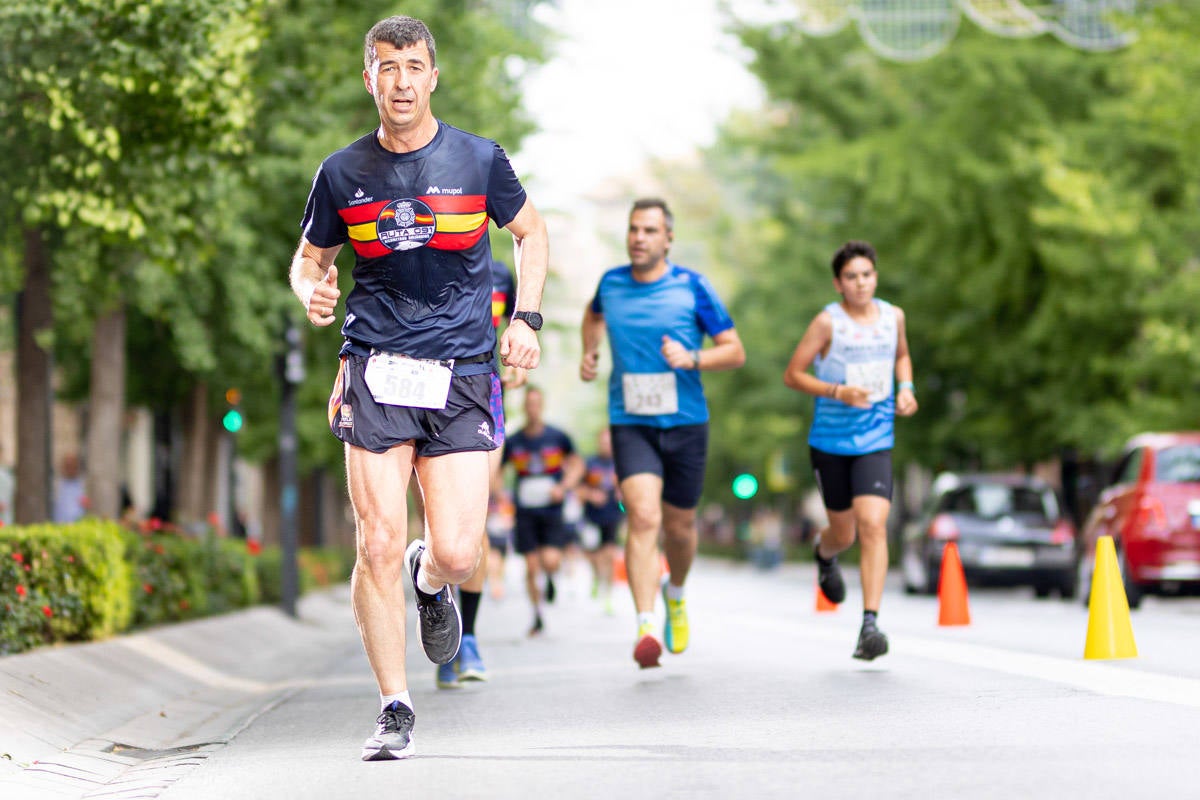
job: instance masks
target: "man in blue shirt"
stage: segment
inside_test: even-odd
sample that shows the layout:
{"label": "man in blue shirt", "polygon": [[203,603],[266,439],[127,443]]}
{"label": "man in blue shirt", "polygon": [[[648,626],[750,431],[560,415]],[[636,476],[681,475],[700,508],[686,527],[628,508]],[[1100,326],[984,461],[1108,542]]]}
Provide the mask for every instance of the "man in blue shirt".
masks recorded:
{"label": "man in blue shirt", "polygon": [[[654,605],[660,582],[657,549],[660,530],[670,575],[661,585],[666,611],[663,639],[669,651],[682,653],[689,641],[684,586],[697,546],[696,509],[699,502],[707,455],[708,411],[699,372],[740,368],[746,353],[730,317],[708,280],[697,272],[670,262],[667,256],[673,237],[673,216],[664,200],[646,197],[633,203],[626,237],[630,264],[611,268],[602,277],[583,318],[580,377],[588,382],[599,375],[600,347],[607,333],[613,363],[609,383],[609,414],[616,468],[627,514],[626,569],[639,623],[633,656],[642,668],[658,666],[663,645],[654,634]],[[713,346],[703,348],[705,336],[712,338]]]}

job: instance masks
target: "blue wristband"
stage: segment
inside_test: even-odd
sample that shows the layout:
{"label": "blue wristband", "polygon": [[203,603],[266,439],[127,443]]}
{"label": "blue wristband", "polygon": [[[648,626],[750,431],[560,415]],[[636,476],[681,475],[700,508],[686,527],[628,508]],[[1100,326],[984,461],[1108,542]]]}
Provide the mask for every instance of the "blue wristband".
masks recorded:
{"label": "blue wristband", "polygon": [[898,391],[902,391],[906,389],[915,393],[914,385],[912,381],[900,381],[897,387]]}

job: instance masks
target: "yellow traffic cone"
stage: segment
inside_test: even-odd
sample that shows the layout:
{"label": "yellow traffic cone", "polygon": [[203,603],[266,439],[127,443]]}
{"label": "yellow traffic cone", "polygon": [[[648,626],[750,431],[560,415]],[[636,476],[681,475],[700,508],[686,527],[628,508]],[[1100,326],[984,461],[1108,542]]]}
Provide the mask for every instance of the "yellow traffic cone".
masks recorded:
{"label": "yellow traffic cone", "polygon": [[1084,659],[1112,659],[1133,658],[1138,655],[1133,635],[1128,603],[1116,555],[1114,544],[1111,536],[1102,536],[1097,540],[1095,560],[1089,603],[1089,618],[1084,654]]}

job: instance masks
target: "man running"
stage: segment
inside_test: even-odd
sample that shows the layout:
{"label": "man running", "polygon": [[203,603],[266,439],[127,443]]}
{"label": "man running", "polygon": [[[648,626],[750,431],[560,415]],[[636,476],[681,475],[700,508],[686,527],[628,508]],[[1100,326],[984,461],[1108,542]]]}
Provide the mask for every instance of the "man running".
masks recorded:
{"label": "man running", "polygon": [[[357,557],[351,588],[355,618],[380,694],[382,712],[360,755],[367,761],[412,756],[414,715],[405,670],[405,600],[401,576],[412,581],[418,613],[417,634],[427,656],[436,664],[448,663],[459,652],[461,624],[451,585],[469,578],[479,564],[489,485],[488,452],[496,448],[493,417],[489,405],[496,333],[491,318],[489,220],[509,230],[515,239],[520,279],[515,317],[500,341],[503,363],[531,370],[539,364],[538,314],[548,261],[546,228],[498,144],[440,122],[429,103],[438,81],[434,40],[424,22],[396,15],[378,22],[365,36],[363,81],[378,110],[379,127],[325,159],[315,176],[304,214],[303,234],[290,269],[291,286],[316,327],[333,324],[340,293],[334,259],[346,241],[355,251],[354,286],[347,297],[340,365],[328,406],[331,431],[344,443],[349,494],[355,512]],[[427,537],[407,544],[407,490],[415,472],[424,493]]]}
{"label": "man running", "polygon": [[565,496],[577,487],[582,476],[583,464],[568,434],[544,422],[544,395],[539,388],[531,386],[526,389],[524,400],[525,426],[506,438],[503,453],[503,464],[512,464],[516,475],[515,491],[515,550],[525,558],[527,591],[533,608],[533,622],[529,632],[531,636],[540,634],[544,627],[541,604],[543,593],[538,581],[539,572],[546,575],[545,600],[553,603],[555,590],[554,577],[562,563],[563,551],[570,539],[562,516]]}
{"label": "man running", "polygon": [[[810,456],[830,523],[813,540],[820,588],[831,602],[842,603],[847,590],[835,557],[858,539],[861,547],[860,566],[864,612],[854,658],[872,660],[888,652],[888,639],[876,624],[888,566],[887,525],[892,493],[892,448],[894,444],[894,417],[915,415],[918,405],[914,395],[913,370],[906,337],[904,311],[874,296],[877,287],[876,252],[868,242],[852,241],[843,245],[832,258],[833,286],[843,299],[827,305],[811,322],[791,357],[783,379],[788,387],[817,397],[809,434]],[[807,371],[815,362],[814,375]]]}
{"label": "man running", "polygon": [[619,531],[625,515],[620,503],[615,466],[612,454],[611,431],[606,427],[597,434],[597,452],[586,459],[583,483],[577,492],[584,501],[584,516],[586,523],[596,529],[596,542],[589,550],[588,556],[592,566],[594,581],[594,594],[602,598],[606,614],[613,613],[612,598],[613,570]]}
{"label": "man running", "polygon": [[[489,558],[492,554],[490,534],[486,522],[482,543],[482,558],[474,573],[458,587],[462,621],[462,642],[458,653],[453,660],[438,667],[436,674],[436,685],[442,689],[460,688],[466,683],[487,681],[487,672],[478,648],[475,627],[484,586],[489,576]],[[493,476],[501,469],[502,448],[505,440],[504,390],[520,386],[526,381],[526,370],[501,364],[503,375],[492,373],[489,403],[494,421],[493,438],[498,447],[489,454],[489,470]],[[493,327],[499,333],[501,326],[508,322],[515,300],[515,282],[506,264],[493,258],[491,270],[492,287],[491,306]],[[488,520],[492,517],[494,498],[489,497]]]}
{"label": "man running", "polygon": [[[598,377],[600,348],[607,331],[613,363],[609,383],[609,414],[616,468],[627,515],[626,568],[638,620],[633,659],[643,668],[658,667],[663,645],[654,634],[654,607],[660,586],[658,548],[661,531],[670,579],[661,583],[666,610],[663,640],[673,654],[686,650],[689,634],[684,587],[697,547],[696,508],[700,498],[707,456],[708,412],[699,372],[739,368],[745,361],[744,349],[731,318],[708,280],[697,272],[670,262],[667,256],[673,237],[673,216],[664,200],[646,197],[633,203],[626,237],[630,263],[606,271],[583,317],[580,377],[586,382]],[[706,335],[712,338],[713,347],[702,348]]]}

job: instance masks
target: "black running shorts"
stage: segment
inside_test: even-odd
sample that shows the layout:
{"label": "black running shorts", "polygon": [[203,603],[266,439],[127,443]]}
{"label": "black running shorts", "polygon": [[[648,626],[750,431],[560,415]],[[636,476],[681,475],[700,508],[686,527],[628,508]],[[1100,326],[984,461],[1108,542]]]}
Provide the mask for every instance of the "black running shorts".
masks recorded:
{"label": "black running shorts", "polygon": [[515,516],[514,547],[517,553],[524,555],[534,552],[541,547],[565,548],[571,541],[571,536],[563,519],[563,509],[561,504],[540,508],[517,508]]}
{"label": "black running shorts", "polygon": [[[494,450],[498,446],[494,438],[495,422],[490,407],[492,388],[491,371],[465,375],[455,374],[452,379],[446,406],[438,410],[378,404],[362,379],[367,357],[347,353],[342,359],[329,402],[328,413],[331,430],[337,438],[345,443],[377,453],[383,453],[395,446],[410,441],[414,443],[417,455],[425,457],[461,452]],[[479,369],[486,365],[470,365]]]}
{"label": "black running shorts", "polygon": [[618,479],[622,480],[637,474],[649,473],[657,475],[663,479],[662,500],[680,509],[691,509],[697,507],[702,491],[707,457],[708,423],[666,428],[637,425],[614,425],[610,427],[615,467]]}
{"label": "black running shorts", "polygon": [[888,449],[861,455],[842,455],[832,454],[810,447],[810,456],[819,490],[827,510],[835,512],[849,510],[855,497],[867,495],[879,496],[891,501],[893,484],[892,475],[892,451]]}

